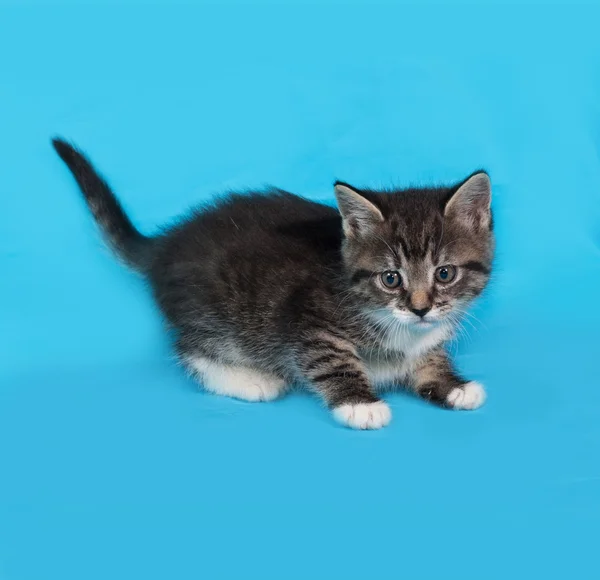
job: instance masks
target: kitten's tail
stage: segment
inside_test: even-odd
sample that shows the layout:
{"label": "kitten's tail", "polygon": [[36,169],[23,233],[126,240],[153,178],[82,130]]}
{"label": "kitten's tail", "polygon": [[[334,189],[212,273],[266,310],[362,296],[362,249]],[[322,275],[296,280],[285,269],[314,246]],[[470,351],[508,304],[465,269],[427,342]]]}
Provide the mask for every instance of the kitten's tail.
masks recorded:
{"label": "kitten's tail", "polygon": [[150,264],[152,239],[141,234],[132,223],[107,183],[97,172],[91,163],[83,154],[70,144],[60,138],[54,138],[51,142],[58,154],[71,171],[84,196],[88,206],[101,229],[104,236],[116,254],[124,260],[129,266],[138,271],[143,272],[147,270]]}

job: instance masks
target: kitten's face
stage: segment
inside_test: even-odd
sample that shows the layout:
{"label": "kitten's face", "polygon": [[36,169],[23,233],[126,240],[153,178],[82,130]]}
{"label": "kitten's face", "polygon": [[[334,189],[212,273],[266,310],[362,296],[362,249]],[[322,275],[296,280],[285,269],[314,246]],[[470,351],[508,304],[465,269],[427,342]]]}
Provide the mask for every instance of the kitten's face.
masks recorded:
{"label": "kitten's face", "polygon": [[336,184],[336,192],[345,230],[344,259],[351,282],[351,288],[374,318],[384,324],[389,321],[424,330],[440,324],[455,322],[472,300],[482,292],[489,279],[494,246],[490,205],[491,196],[489,177],[484,173],[477,173],[454,188],[411,190],[383,193],[356,190],[344,184]]}

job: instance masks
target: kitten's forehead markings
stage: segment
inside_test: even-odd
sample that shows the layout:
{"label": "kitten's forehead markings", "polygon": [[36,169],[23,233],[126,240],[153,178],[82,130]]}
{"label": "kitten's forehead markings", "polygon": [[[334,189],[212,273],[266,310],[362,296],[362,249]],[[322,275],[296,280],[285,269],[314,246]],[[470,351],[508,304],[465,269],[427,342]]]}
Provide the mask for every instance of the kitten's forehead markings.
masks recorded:
{"label": "kitten's forehead markings", "polygon": [[390,256],[386,256],[387,269],[391,270],[395,270],[400,268],[400,266],[394,258]]}
{"label": "kitten's forehead markings", "polygon": [[[401,261],[400,257],[395,249],[381,236],[374,234],[374,237],[380,241],[388,248],[392,255],[391,258],[395,261],[401,262]],[[395,264],[394,267],[398,266],[401,264]]]}
{"label": "kitten's forehead markings", "polygon": [[402,264],[406,264],[408,261],[408,254],[406,251],[406,247],[404,243],[400,237],[398,240],[397,248],[396,252]]}
{"label": "kitten's forehead markings", "polygon": [[438,245],[433,236],[430,236],[428,240],[427,249],[427,256],[431,263],[433,263],[436,261],[437,247]]}

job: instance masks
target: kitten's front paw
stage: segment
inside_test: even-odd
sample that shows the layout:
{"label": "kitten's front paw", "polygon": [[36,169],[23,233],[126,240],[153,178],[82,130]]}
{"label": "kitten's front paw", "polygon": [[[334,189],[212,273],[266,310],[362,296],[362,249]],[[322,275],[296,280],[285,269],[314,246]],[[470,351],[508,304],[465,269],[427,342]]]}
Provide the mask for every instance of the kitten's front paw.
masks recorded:
{"label": "kitten's front paw", "polygon": [[371,403],[343,404],[333,409],[333,414],[336,420],[342,424],[355,429],[379,429],[389,424],[391,420],[391,411],[388,405],[382,401],[379,401]]}
{"label": "kitten's front paw", "polygon": [[486,394],[482,385],[476,382],[471,381],[458,388],[454,388],[448,395],[446,401],[447,405],[454,409],[474,410],[482,406],[486,398]]}

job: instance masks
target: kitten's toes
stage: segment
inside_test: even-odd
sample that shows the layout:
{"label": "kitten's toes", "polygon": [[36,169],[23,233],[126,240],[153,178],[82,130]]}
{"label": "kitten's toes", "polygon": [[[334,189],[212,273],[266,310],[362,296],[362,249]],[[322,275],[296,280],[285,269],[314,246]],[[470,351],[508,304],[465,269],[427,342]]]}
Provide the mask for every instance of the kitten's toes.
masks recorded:
{"label": "kitten's toes", "polygon": [[447,396],[446,402],[449,407],[456,409],[472,410],[481,407],[485,401],[486,397],[485,391],[482,385],[476,382],[471,381],[458,388],[454,388]]}
{"label": "kitten's toes", "polygon": [[382,401],[370,403],[343,404],[333,409],[333,414],[336,420],[342,424],[355,429],[379,429],[388,425],[391,420],[391,411],[388,405]]}

